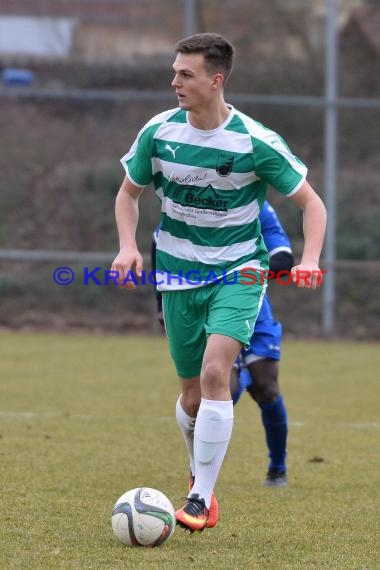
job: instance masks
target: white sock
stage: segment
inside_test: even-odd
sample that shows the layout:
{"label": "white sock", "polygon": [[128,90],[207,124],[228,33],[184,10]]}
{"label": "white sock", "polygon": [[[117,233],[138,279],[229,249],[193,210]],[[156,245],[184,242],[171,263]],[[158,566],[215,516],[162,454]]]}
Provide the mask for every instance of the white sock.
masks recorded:
{"label": "white sock", "polygon": [[198,493],[200,498],[204,498],[207,509],[209,508],[211,500],[211,496],[229,444],[232,432],[233,422],[233,405],[232,400],[228,401],[223,401],[207,400],[202,398],[195,425],[194,438],[195,472],[195,482],[190,494]]}
{"label": "white sock", "polygon": [[189,455],[190,469],[192,476],[195,472],[194,457],[194,430],[196,419],[188,415],[184,410],[181,404],[181,396],[177,399],[176,408],[176,419],[179,427],[183,435]]}

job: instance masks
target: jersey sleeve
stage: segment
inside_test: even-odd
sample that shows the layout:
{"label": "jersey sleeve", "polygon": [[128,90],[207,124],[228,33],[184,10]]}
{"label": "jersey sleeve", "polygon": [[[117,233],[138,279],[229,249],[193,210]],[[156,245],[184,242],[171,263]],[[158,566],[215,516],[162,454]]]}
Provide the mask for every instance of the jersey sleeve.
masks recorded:
{"label": "jersey sleeve", "polygon": [[270,256],[282,251],[292,252],[290,241],[273,207],[267,202],[265,201],[259,217],[261,226],[261,230],[265,244],[268,250]]}
{"label": "jersey sleeve", "polygon": [[307,168],[290,150],[286,143],[278,134],[268,130],[265,135],[259,138],[253,137],[252,143],[253,147],[253,155],[256,175],[266,181],[278,191],[286,196],[290,196],[296,192],[302,185],[306,178],[307,172]]}
{"label": "jersey sleeve", "polygon": [[125,170],[128,177],[134,185],[141,187],[144,187],[151,183],[153,177],[152,168],[152,159],[154,152],[154,136],[155,128],[145,126],[138,134],[128,153],[121,158],[121,162]]}

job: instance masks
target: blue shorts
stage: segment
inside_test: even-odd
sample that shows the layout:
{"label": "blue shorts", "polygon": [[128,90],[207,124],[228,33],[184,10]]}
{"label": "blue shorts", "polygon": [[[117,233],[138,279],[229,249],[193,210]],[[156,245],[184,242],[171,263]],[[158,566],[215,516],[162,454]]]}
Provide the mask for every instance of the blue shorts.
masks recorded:
{"label": "blue shorts", "polygon": [[280,360],[281,354],[282,326],[280,322],[269,320],[264,321],[257,321],[250,343],[250,348],[241,350],[241,355],[243,362],[246,366],[253,362],[259,358],[270,358],[274,360]]}
{"label": "blue shorts", "polygon": [[268,296],[265,295],[255,326],[253,334],[250,341],[250,345],[248,349],[242,349],[238,358],[235,363],[235,367],[238,369],[239,379],[239,389],[233,396],[234,405],[237,402],[243,392],[251,386],[253,382],[251,375],[247,369],[247,366],[259,359],[268,358],[278,361],[281,355],[282,327],[281,323],[273,319],[272,308]]}
{"label": "blue shorts", "polygon": [[252,386],[253,382],[253,378],[247,368],[248,365],[262,358],[270,358],[277,361],[280,360],[280,352],[282,336],[282,327],[281,323],[271,320],[256,322],[255,331],[251,339],[249,349],[242,349],[235,363],[235,367],[237,368],[239,377],[239,388],[233,395],[233,403],[236,404],[243,392]]}

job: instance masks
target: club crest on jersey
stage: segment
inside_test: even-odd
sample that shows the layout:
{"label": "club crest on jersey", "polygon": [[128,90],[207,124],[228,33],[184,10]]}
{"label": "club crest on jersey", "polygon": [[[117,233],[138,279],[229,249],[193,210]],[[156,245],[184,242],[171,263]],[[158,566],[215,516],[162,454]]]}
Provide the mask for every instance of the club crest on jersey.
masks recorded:
{"label": "club crest on jersey", "polygon": [[234,155],[226,153],[221,153],[220,155],[219,153],[216,169],[217,174],[222,177],[225,177],[230,175],[232,171],[234,159]]}

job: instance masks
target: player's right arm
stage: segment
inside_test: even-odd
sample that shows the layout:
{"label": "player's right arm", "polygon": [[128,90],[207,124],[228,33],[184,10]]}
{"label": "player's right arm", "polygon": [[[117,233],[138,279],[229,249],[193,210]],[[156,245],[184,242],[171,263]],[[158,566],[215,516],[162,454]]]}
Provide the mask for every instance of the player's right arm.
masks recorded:
{"label": "player's right arm", "polygon": [[112,264],[111,270],[117,272],[117,281],[121,287],[129,289],[134,289],[135,285],[132,280],[128,280],[123,286],[123,284],[130,271],[135,268],[137,277],[142,276],[143,263],[143,259],[137,247],[136,238],[136,232],[139,215],[138,201],[144,188],[134,185],[126,175],[117,196],[115,207],[116,222],[119,236],[120,250]]}
{"label": "player's right arm", "polygon": [[155,154],[154,145],[154,136],[156,132],[166,115],[160,114],[152,119],[142,128],[127,154],[121,158],[121,162],[126,171],[126,176],[117,196],[115,211],[120,244],[120,252],[113,262],[111,270],[118,272],[118,284],[128,289],[134,289],[136,285],[132,279],[125,281],[135,267],[137,277],[142,276],[143,260],[136,243],[136,231],[139,215],[138,201],[143,189],[153,181],[152,158]]}

